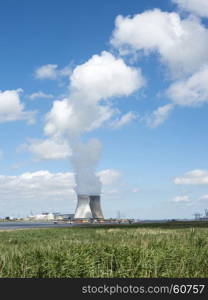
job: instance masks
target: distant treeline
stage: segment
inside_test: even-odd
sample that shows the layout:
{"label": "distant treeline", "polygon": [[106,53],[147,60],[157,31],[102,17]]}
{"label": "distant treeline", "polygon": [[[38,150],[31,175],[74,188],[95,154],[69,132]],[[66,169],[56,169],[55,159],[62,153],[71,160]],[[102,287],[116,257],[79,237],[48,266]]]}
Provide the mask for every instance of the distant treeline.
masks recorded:
{"label": "distant treeline", "polygon": [[169,221],[165,222],[155,222],[148,223],[150,222],[145,222],[129,224],[84,224],[80,226],[86,228],[92,227],[95,228],[156,228],[173,229],[177,229],[182,228],[180,229],[187,228],[208,228],[208,221]]}

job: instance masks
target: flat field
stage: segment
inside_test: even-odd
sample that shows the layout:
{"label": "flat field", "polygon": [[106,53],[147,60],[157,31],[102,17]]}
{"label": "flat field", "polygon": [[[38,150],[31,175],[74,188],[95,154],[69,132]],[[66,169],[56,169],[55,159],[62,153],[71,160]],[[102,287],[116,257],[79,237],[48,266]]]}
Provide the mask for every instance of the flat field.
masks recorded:
{"label": "flat field", "polygon": [[0,277],[27,278],[32,277],[38,278],[93,277],[128,277],[132,278],[137,277],[199,277],[208,277],[208,222],[191,222],[189,223],[177,222],[165,224],[147,224],[124,226],[109,226],[74,228],[28,229],[27,230],[5,231],[0,232]]}

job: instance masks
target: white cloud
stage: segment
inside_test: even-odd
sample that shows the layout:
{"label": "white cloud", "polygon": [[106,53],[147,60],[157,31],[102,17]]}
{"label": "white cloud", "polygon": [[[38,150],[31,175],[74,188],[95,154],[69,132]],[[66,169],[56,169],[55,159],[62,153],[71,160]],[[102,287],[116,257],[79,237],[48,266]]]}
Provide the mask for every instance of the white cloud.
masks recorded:
{"label": "white cloud", "polygon": [[[125,55],[130,54],[140,59],[142,55],[158,54],[160,60],[168,69],[172,79],[177,80],[170,85],[165,94],[172,102],[172,104],[168,104],[158,108],[149,116],[143,118],[149,127],[156,127],[165,121],[176,104],[182,106],[198,106],[208,101],[208,28],[196,16],[190,15],[185,18],[181,18],[179,14],[175,12],[164,12],[158,9],[155,9],[131,16],[124,17],[120,15],[116,19],[115,24],[115,28],[112,35],[111,42],[114,47],[118,49],[121,55]],[[173,0],[188,8],[195,8],[205,12],[208,5],[208,1],[196,0]]]}
{"label": "white cloud", "polygon": [[21,101],[20,99],[20,95],[22,91],[22,89],[18,89],[16,90],[12,90],[0,91],[0,123],[19,120],[26,120],[30,124],[34,123],[34,119],[36,112],[34,111],[25,111],[24,109],[24,105]]}
{"label": "white cloud", "polygon": [[201,17],[208,17],[208,1],[206,0],[172,0],[172,2],[177,4],[180,8],[181,9],[188,12],[195,14]]}
{"label": "white cloud", "polygon": [[0,192],[1,214],[20,214],[22,215],[31,211],[55,211],[59,211],[63,212],[63,210],[73,213],[76,206],[76,195],[74,190],[75,186],[74,174],[70,172],[62,173],[61,172],[53,173],[46,170],[41,170],[34,172],[29,172],[14,176],[0,175]]}
{"label": "white cloud", "polygon": [[66,65],[63,69],[59,69],[57,72],[57,76],[62,77],[66,77],[64,76],[69,77],[72,73],[72,68],[69,64],[67,67]]}
{"label": "white cloud", "polygon": [[56,64],[49,64],[41,66],[35,70],[35,74],[34,74],[36,79],[47,79],[54,80],[62,76],[68,76],[71,74],[71,70],[70,66],[67,66],[62,69],[58,69],[58,65]]}
{"label": "white cloud", "polygon": [[155,53],[159,54],[161,62],[167,65],[173,77],[180,76],[186,74],[190,74],[195,71],[204,64],[208,62],[208,30],[200,22],[199,18],[190,17],[182,20],[176,12],[163,12],[158,9],[154,9],[137,15],[124,17],[120,15],[116,18],[115,27],[111,41],[114,46],[119,49],[121,54],[125,54],[134,51],[143,51],[144,54]]}
{"label": "white cloud", "polygon": [[118,112],[112,108],[110,102],[105,100],[111,97],[127,96],[134,92],[145,84],[145,81],[141,74],[140,69],[136,70],[135,68],[127,66],[121,58],[117,58],[104,50],[100,55],[94,55],[85,63],[76,67],[71,75],[70,92],[69,98],[61,100],[54,101],[52,109],[46,116],[46,124],[44,130],[47,135],[57,135],[65,133],[76,135],[80,134],[86,131],[90,131],[99,127]]}
{"label": "white cloud", "polygon": [[133,120],[136,119],[136,115],[132,112],[129,112],[127,113],[123,115],[122,115],[120,119],[117,119],[113,121],[112,122],[110,126],[114,129],[116,129],[120,128],[125,125],[129,123]]}
{"label": "white cloud", "polygon": [[72,153],[69,145],[66,141],[62,140],[47,139],[43,140],[39,139],[37,140],[31,140],[27,143],[19,147],[19,150],[26,150],[30,152],[34,155],[35,159],[42,160],[40,159],[46,160],[50,160],[65,159],[70,157]]}
{"label": "white cloud", "polygon": [[68,191],[74,187],[74,179],[72,173],[51,173],[45,170],[40,170],[40,171],[24,173],[18,176],[10,176],[0,175],[0,182],[1,190],[7,190],[9,193],[12,188],[14,193],[15,190],[22,194],[26,193],[27,194],[26,190],[36,192],[42,192],[45,194],[52,195],[53,192],[57,193],[62,190]]}
{"label": "white cloud", "polygon": [[151,128],[154,128],[158,126],[164,122],[168,117],[169,116],[171,111],[173,110],[174,106],[173,104],[167,104],[158,108],[150,115],[144,118],[143,118],[148,126]]}
{"label": "white cloud", "polygon": [[174,202],[190,202],[189,196],[185,195],[181,196],[178,196],[173,199]]}
{"label": "white cloud", "polygon": [[44,65],[36,69],[35,73],[35,77],[38,79],[51,79],[53,80],[57,78],[57,74],[56,69],[57,71],[58,65],[56,64],[46,64],[48,65]]}
{"label": "white cloud", "polygon": [[[27,172],[19,175],[13,176],[0,175],[0,194],[8,195],[19,198],[21,195],[27,198],[28,197],[48,196],[57,197],[57,195],[68,196],[74,192],[75,184],[74,178],[74,174],[70,172],[62,173],[52,173],[46,170],[40,170],[35,172]],[[104,169],[99,176],[102,177],[105,172]],[[104,180],[103,185],[109,184],[109,182]],[[112,170],[105,170],[109,172]],[[116,172],[115,170],[112,171]]]}
{"label": "white cloud", "polygon": [[78,99],[71,97],[70,99],[66,98],[61,100],[54,101],[51,111],[46,115],[46,124],[44,128],[45,134],[50,135],[58,135],[66,133],[72,135],[78,135],[84,131],[90,131],[99,127],[113,116],[114,110],[110,106],[106,105],[99,105],[96,103],[89,103],[83,99]]}
{"label": "white cloud", "polygon": [[202,104],[206,102],[208,102],[208,65],[202,67],[199,71],[195,73],[187,79],[178,81],[172,84],[167,91],[168,96],[175,104],[183,106],[197,106]]}
{"label": "white cloud", "polygon": [[29,95],[28,96],[29,99],[33,100],[39,98],[44,98],[48,99],[53,98],[53,95],[51,94],[47,94],[41,91],[40,91],[33,93]]}
{"label": "white cloud", "polygon": [[42,211],[46,210],[49,211],[64,211],[62,210],[74,212],[76,195],[73,189],[75,185],[73,173],[51,173],[45,170],[41,170],[36,172],[29,172],[14,176],[0,175],[0,188],[1,210],[1,216],[7,214],[18,214],[23,215],[27,212],[28,214],[31,210]]}
{"label": "white cloud", "polygon": [[204,170],[196,169],[198,170],[193,170],[189,172],[185,173],[186,174],[182,177],[177,177],[174,179],[174,183],[178,185],[204,185],[208,184],[208,171]]}
{"label": "white cloud", "polygon": [[100,178],[101,181],[103,185],[108,185],[115,184],[121,177],[121,173],[119,171],[111,169],[105,169],[107,170],[103,170],[97,173],[97,174]]}
{"label": "white cloud", "polygon": [[71,89],[81,93],[83,96],[83,94],[94,101],[98,101],[101,99],[106,99],[111,97],[128,96],[139,88],[143,86],[145,82],[141,74],[141,71],[142,70],[127,66],[121,58],[117,58],[107,51],[103,51],[100,55],[93,55],[88,61],[83,64],[76,67],[73,72],[71,76]]}

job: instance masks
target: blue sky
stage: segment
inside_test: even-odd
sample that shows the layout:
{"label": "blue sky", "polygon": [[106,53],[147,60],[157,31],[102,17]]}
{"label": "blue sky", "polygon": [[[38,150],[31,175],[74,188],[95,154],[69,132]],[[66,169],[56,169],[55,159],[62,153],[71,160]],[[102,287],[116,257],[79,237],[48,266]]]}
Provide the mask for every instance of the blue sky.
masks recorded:
{"label": "blue sky", "polygon": [[[8,1],[0,4],[0,123],[1,175],[0,180],[1,216],[11,215],[18,216],[44,211],[73,212],[76,206],[72,162],[74,140],[79,139],[85,144],[92,139],[96,139],[102,146],[102,155],[94,164],[103,184],[102,193],[102,206],[105,217],[115,217],[119,209],[122,216],[143,219],[178,218],[191,218],[195,211],[203,212],[208,204],[208,164],[207,160],[208,96],[208,8],[205,0],[191,0],[188,7],[184,0],[161,1],[157,0],[129,2],[122,0],[100,2],[95,0],[59,1]],[[66,106],[62,111],[63,102]],[[118,20],[119,15],[124,16]]]}

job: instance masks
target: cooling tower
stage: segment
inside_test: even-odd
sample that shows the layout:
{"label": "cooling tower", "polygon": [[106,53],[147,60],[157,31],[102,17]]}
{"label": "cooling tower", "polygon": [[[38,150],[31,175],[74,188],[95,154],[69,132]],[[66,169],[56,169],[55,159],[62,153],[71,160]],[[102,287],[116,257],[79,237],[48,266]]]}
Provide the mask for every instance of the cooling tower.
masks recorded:
{"label": "cooling tower", "polygon": [[90,195],[90,208],[92,213],[92,217],[95,218],[102,219],[104,218],[102,212],[100,202],[100,196],[98,195]]}
{"label": "cooling tower", "polygon": [[76,209],[74,218],[77,219],[90,219],[88,218],[102,219],[104,218],[102,212],[100,202],[100,196],[98,195],[78,195],[78,200],[77,207]]}
{"label": "cooling tower", "polygon": [[78,195],[78,200],[77,207],[76,209],[74,218],[78,219],[87,218],[91,218],[92,216],[92,215],[89,203],[90,203],[90,199],[88,195]]}

